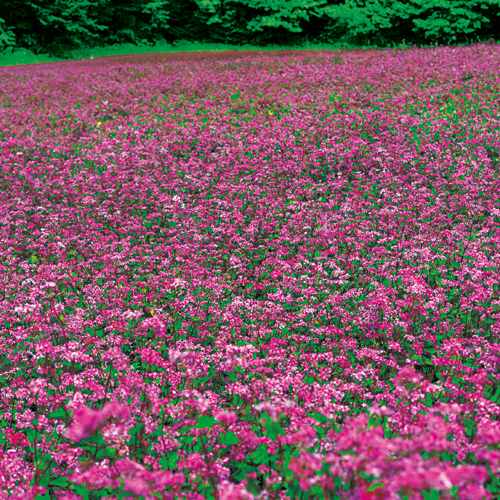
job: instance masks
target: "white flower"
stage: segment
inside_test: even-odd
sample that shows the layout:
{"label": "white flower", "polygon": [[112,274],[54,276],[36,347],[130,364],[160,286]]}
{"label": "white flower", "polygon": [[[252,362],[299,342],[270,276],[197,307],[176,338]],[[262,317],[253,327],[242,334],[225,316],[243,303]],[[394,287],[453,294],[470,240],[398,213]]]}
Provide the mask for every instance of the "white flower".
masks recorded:
{"label": "white flower", "polygon": [[180,204],[179,205],[183,208],[185,207],[184,203],[181,201],[180,201],[181,199],[179,195],[175,195],[171,200],[175,202]]}
{"label": "white flower", "polygon": [[142,311],[132,311],[130,310],[123,313],[123,317],[126,319],[137,319],[144,314],[143,313]]}
{"label": "white flower", "polygon": [[442,472],[439,476],[439,478],[442,482],[445,488],[448,489],[452,488],[453,486],[453,485],[447,476]]}
{"label": "white flower", "polygon": [[182,352],[178,350],[169,350],[168,354],[169,360],[171,363],[175,363],[178,359],[182,360],[184,359],[188,356],[188,352]]}

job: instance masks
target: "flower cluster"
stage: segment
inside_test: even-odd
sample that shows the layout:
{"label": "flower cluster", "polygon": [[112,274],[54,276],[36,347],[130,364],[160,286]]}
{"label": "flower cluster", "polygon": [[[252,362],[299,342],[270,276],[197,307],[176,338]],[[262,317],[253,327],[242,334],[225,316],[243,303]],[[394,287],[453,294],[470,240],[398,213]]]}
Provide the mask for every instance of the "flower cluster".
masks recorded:
{"label": "flower cluster", "polygon": [[143,63],[97,60],[0,69],[0,187],[0,498],[217,500],[346,499],[435,499],[492,500],[500,493],[499,381],[500,377],[500,268],[499,89],[500,51],[497,45],[478,44],[468,47],[352,52],[313,52],[259,55],[246,54],[177,62],[153,58]]}

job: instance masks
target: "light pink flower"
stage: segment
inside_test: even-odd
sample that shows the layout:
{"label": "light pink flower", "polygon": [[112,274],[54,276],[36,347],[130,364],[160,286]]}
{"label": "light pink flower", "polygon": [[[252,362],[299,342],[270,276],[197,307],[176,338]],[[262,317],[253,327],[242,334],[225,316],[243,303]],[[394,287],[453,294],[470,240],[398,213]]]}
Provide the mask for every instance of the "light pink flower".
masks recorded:
{"label": "light pink flower", "polygon": [[70,440],[76,442],[86,439],[95,434],[103,421],[109,417],[116,418],[122,420],[130,418],[130,410],[128,406],[119,404],[115,402],[109,403],[108,401],[101,410],[93,410],[87,407],[78,408],[74,412],[72,425],[65,431],[65,437]]}

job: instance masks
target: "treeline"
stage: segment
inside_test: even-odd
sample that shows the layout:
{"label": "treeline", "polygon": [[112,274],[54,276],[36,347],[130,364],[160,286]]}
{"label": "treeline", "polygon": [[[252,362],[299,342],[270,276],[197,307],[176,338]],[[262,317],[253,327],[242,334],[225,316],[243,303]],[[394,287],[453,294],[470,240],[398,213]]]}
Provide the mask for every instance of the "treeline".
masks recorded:
{"label": "treeline", "polygon": [[308,41],[314,43],[348,42],[357,45],[374,45],[384,47],[405,42],[410,45],[447,44],[460,44],[491,39],[500,33],[500,0],[67,0],[3,0],[0,12],[0,52],[26,48],[37,54],[46,53],[63,58],[69,51],[127,43],[146,45],[160,42],[173,43],[180,40],[214,43],[265,45],[296,45]]}

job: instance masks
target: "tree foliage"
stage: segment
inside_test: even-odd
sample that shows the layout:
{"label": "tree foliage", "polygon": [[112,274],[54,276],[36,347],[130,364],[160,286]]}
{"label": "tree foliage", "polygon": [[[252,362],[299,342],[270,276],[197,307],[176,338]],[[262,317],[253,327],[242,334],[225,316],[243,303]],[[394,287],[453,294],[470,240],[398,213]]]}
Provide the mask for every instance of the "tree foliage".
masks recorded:
{"label": "tree foliage", "polygon": [[0,51],[10,48],[27,48],[36,53],[47,52],[61,57],[67,50],[126,43],[151,44],[161,40],[170,43],[179,40],[207,42],[266,44],[290,44],[299,43],[306,39],[317,42],[332,42],[342,40],[383,45],[391,42],[399,43],[404,39],[410,44],[464,42],[474,38],[484,39],[500,32],[500,0],[248,0],[8,0],[9,8],[4,10],[0,19]]}

